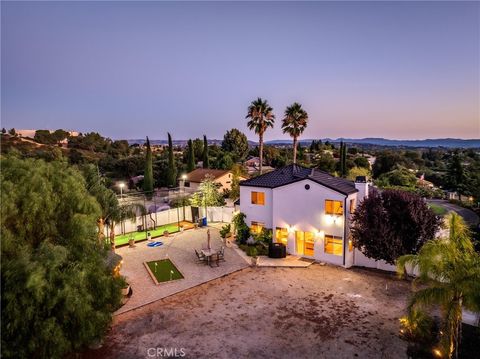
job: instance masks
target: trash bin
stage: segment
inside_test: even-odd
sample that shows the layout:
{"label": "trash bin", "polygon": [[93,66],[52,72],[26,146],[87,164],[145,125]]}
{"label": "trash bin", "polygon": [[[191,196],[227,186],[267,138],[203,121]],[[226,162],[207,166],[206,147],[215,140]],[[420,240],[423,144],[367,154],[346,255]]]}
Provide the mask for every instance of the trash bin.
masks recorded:
{"label": "trash bin", "polygon": [[202,220],[202,226],[207,226],[207,217],[203,217]]}

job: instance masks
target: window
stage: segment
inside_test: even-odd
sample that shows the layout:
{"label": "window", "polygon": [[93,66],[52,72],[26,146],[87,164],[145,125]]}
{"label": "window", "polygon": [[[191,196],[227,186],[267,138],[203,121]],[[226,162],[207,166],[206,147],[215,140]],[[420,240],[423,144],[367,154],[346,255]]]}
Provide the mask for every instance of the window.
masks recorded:
{"label": "window", "polygon": [[326,200],[325,203],[325,210],[326,214],[333,215],[343,215],[343,205],[342,201],[328,200]]}
{"label": "window", "polygon": [[265,193],[263,192],[256,192],[252,191],[251,194],[251,202],[252,204],[261,205],[265,205]]}
{"label": "window", "polygon": [[256,234],[260,234],[262,230],[265,226],[265,224],[264,223],[252,221],[251,224],[251,232]]}
{"label": "window", "polygon": [[325,247],[324,249],[325,253],[340,256],[344,255],[343,254],[343,242],[342,237],[327,235],[325,235]]}
{"label": "window", "polygon": [[275,238],[277,243],[282,243],[285,245],[287,245],[288,237],[288,232],[287,228],[283,228],[277,227],[276,230],[275,234]]}
{"label": "window", "polygon": [[351,199],[350,202],[350,210],[349,208],[350,213],[354,213],[356,206],[355,199]]}
{"label": "window", "polygon": [[184,187],[190,187],[190,182],[188,181],[184,181]]}

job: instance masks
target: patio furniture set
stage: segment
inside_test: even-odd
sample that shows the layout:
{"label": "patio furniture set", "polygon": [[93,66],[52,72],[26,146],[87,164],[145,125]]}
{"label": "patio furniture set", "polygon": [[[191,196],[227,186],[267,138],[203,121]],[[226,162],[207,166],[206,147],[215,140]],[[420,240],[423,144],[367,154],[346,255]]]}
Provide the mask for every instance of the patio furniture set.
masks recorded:
{"label": "patio furniture set", "polygon": [[204,263],[213,267],[214,262],[218,268],[219,264],[220,261],[225,261],[224,255],[225,253],[225,247],[223,246],[218,250],[217,250],[210,248],[202,249],[199,253],[199,251],[195,249],[195,252],[197,257],[198,263]]}

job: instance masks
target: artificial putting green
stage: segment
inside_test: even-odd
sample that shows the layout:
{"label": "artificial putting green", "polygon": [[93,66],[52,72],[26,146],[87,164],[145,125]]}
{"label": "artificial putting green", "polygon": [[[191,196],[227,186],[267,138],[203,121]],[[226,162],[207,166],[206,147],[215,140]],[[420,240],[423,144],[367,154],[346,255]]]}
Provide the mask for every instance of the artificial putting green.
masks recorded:
{"label": "artificial putting green", "polygon": [[162,259],[164,260],[151,261],[146,263],[151,272],[155,277],[158,283],[165,282],[172,280],[183,279],[184,277],[171,261],[170,259]]}
{"label": "artificial putting green", "polygon": [[170,234],[178,232],[179,228],[177,223],[170,224],[164,225],[158,227],[154,230],[135,232],[128,233],[123,235],[119,235],[115,237],[115,245],[118,246],[128,244],[128,241],[133,237],[135,242],[141,241],[147,239],[147,233],[151,234],[152,238],[162,236],[164,231],[167,230]]}

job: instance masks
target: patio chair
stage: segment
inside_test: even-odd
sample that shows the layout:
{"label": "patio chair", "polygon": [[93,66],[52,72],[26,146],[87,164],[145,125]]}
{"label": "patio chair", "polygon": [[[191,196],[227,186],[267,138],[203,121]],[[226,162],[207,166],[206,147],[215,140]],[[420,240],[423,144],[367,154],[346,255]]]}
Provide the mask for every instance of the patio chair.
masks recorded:
{"label": "patio chair", "polygon": [[219,260],[224,261],[225,261],[225,257],[224,256],[225,252],[225,248],[223,245],[217,253]]}
{"label": "patio chair", "polygon": [[207,260],[206,256],[202,253],[199,253],[195,248],[195,252],[197,257],[198,263],[205,263]]}
{"label": "patio chair", "polygon": [[212,254],[210,257],[209,264],[212,268],[213,267],[213,263],[215,263],[218,268],[219,266],[219,256],[217,252],[216,254]]}

